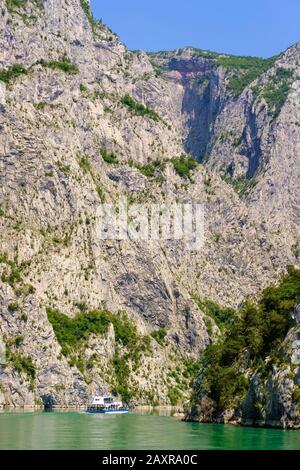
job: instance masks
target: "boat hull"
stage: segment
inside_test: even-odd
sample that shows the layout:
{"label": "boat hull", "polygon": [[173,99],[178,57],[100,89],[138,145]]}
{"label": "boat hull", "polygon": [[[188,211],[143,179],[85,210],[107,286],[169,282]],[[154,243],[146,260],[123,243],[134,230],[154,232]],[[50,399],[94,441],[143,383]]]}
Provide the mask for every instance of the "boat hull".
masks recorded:
{"label": "boat hull", "polygon": [[121,414],[128,413],[129,410],[125,409],[122,409],[118,410],[86,410],[87,413],[96,414]]}

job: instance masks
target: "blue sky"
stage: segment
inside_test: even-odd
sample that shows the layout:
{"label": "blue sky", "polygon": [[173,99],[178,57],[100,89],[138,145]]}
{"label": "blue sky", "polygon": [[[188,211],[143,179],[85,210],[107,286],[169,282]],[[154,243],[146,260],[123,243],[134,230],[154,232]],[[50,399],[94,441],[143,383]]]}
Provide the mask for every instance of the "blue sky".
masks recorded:
{"label": "blue sky", "polygon": [[149,1],[135,0],[91,0],[95,18],[101,19],[116,32],[129,49],[142,49],[148,51],[169,50],[190,45],[200,48],[241,55],[252,55],[268,57],[283,51],[292,44],[300,40],[300,0],[153,0]]}

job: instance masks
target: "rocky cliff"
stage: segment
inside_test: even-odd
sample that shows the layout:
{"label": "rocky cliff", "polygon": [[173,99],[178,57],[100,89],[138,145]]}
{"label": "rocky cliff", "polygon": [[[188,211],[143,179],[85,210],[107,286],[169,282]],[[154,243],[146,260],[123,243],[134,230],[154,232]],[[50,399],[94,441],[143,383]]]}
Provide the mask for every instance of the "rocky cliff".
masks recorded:
{"label": "rocky cliff", "polygon": [[[107,385],[137,403],[177,403],[187,397],[199,354],[218,333],[218,327],[202,306],[201,299],[209,299],[223,306],[238,307],[247,295],[255,296],[290,264],[297,265],[299,252],[299,201],[300,45],[295,45],[279,56],[269,60],[235,57],[190,48],[152,54],[128,51],[109,28],[93,19],[88,2],[84,0],[7,0],[0,2],[0,80],[1,84],[0,119],[0,217],[1,224],[0,287],[0,330],[6,349],[6,361],[1,367],[0,403],[13,405],[54,404],[62,405],[81,404],[97,389]],[[96,221],[97,212],[103,201],[116,206],[120,196],[126,196],[131,204],[202,203],[205,208],[205,245],[200,251],[189,251],[181,241],[98,240]],[[189,155],[193,156],[199,164],[189,166]]]}

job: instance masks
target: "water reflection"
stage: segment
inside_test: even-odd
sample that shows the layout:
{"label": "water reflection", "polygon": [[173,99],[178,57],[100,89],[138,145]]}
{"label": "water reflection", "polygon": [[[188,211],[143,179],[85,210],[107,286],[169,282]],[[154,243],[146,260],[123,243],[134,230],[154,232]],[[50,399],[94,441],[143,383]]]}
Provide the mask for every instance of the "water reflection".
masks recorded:
{"label": "water reflection", "polygon": [[170,416],[171,410],[161,410],[151,413],[149,409],[142,412],[125,415],[92,415],[81,412],[10,412],[0,413],[0,449],[117,449],[121,450],[130,449],[168,449],[172,450],[193,449],[300,449],[300,432],[266,429],[244,428],[227,425],[214,425],[183,422]]}

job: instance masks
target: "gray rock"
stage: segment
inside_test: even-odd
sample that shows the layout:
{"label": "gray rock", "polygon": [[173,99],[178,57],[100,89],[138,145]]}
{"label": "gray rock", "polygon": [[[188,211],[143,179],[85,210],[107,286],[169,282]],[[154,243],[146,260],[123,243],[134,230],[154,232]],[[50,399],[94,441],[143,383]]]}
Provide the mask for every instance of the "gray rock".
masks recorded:
{"label": "gray rock", "polygon": [[[152,355],[143,357],[141,368],[131,372],[131,385],[139,390],[140,402],[147,401],[146,393],[153,393],[160,403],[169,403],[167,373],[184,357],[197,358],[210,340],[203,313],[193,299],[194,295],[236,308],[248,295],[255,296],[290,264],[295,264],[299,229],[299,127],[300,111],[299,88],[296,80],[277,118],[272,121],[262,100],[255,101],[251,85],[237,98],[228,93],[228,72],[221,67],[215,67],[211,58],[196,57],[192,48],[149,56],[142,52],[130,52],[106,26],[100,24],[92,30],[78,0],[61,1],[47,0],[38,12],[31,1],[19,15],[7,11],[6,4],[0,2],[4,12],[0,25],[0,68],[21,64],[29,71],[12,79],[5,93],[5,108],[0,109],[0,164],[1,250],[20,269],[22,280],[9,285],[4,274],[10,269],[8,263],[0,262],[0,329],[2,334],[13,340],[24,337],[17,353],[33,359],[36,369],[34,388],[25,373],[20,373],[10,364],[0,371],[1,383],[0,404],[33,405],[37,402],[79,405],[97,389],[112,384],[111,371],[104,369],[116,352],[113,337],[101,337],[88,347],[86,359],[90,358],[94,349],[103,360],[92,369],[90,381],[62,355],[60,345],[46,316],[46,307],[52,305],[69,316],[77,314],[73,303],[85,301],[91,310],[105,306],[115,313],[125,309],[142,336],[163,327],[167,330],[167,344],[164,348],[151,338]],[[179,201],[205,203],[206,241],[202,250],[191,252],[179,241],[147,243],[137,242],[102,241],[97,238],[94,220],[100,201],[100,188],[108,203],[116,203],[119,196],[130,195],[131,202],[169,204]],[[170,159],[189,152],[199,159],[209,156],[206,166],[199,165],[189,179],[182,178],[175,171]],[[257,80],[265,84],[278,67],[292,68],[299,77],[300,47],[298,43],[282,54],[275,65]],[[132,113],[121,101],[127,93],[159,114],[158,120]],[[64,53],[78,69],[78,74],[66,74],[59,68],[45,66],[46,62],[61,61]],[[243,198],[238,196],[233,181],[245,175],[256,183]],[[137,168],[157,160],[162,162],[160,174],[146,178]],[[104,145],[118,156],[118,165],[110,166],[102,160],[98,152]],[[152,62],[163,65],[165,71],[160,76]],[[15,303],[20,306],[13,314],[7,306]],[[230,178],[224,178],[224,168]]]}

